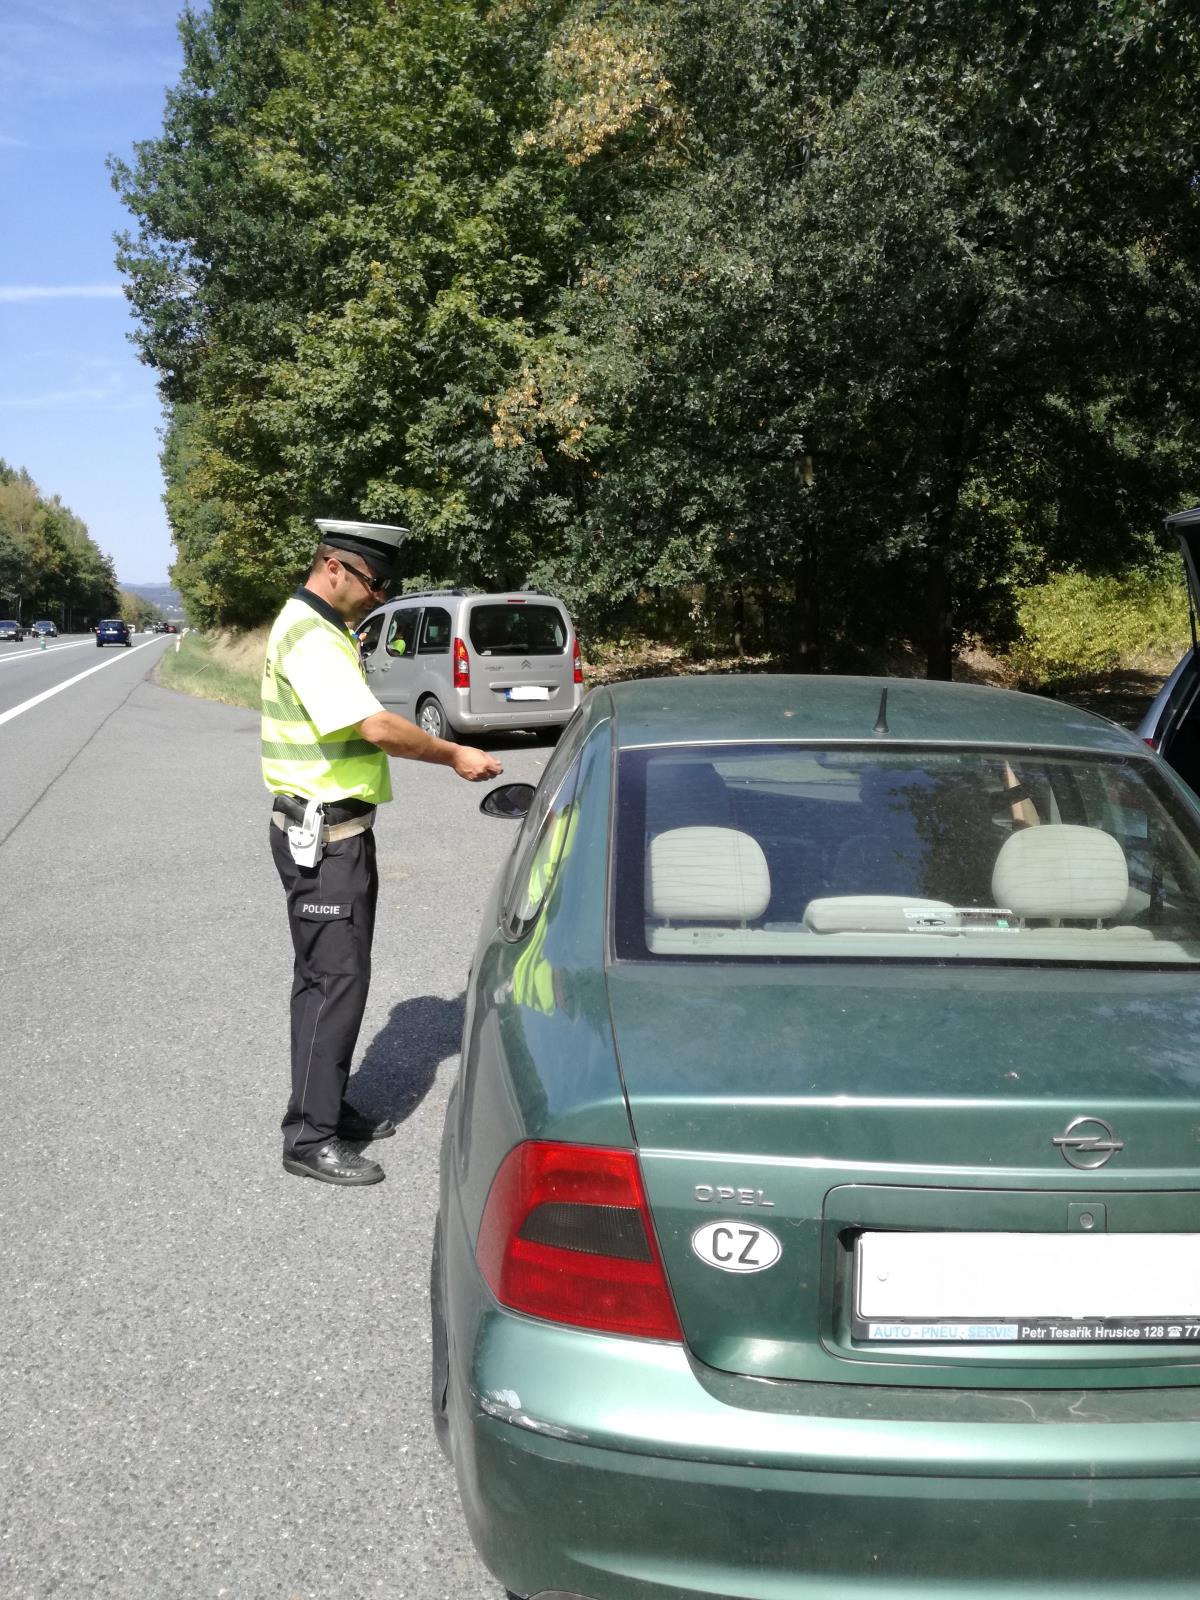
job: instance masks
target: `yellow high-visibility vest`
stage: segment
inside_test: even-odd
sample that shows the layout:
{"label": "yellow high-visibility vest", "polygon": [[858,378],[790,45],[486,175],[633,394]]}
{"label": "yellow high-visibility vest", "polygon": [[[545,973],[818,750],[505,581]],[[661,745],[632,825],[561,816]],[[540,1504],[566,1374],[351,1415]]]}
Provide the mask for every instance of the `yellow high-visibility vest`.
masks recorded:
{"label": "yellow high-visibility vest", "polygon": [[[330,802],[354,797],[376,805],[392,798],[387,754],[357,734],[357,723],[370,712],[372,702],[356,641],[345,626],[335,625],[295,596],[286,603],[272,627],[267,646],[262,682],[261,750],[263,779],[269,791]],[[289,668],[300,649],[310,656],[316,648],[328,659],[320,663],[323,692],[327,686],[332,697],[344,692],[349,720],[345,727],[321,734],[292,683]]]}

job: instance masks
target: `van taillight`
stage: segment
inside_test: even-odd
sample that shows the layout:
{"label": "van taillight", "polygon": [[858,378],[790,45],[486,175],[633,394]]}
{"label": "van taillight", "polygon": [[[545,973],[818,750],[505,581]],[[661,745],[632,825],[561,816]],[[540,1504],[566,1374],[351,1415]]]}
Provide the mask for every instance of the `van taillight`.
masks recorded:
{"label": "van taillight", "polygon": [[573,666],[574,676],[573,680],[575,684],[582,684],[583,680],[583,675],[580,648],[577,639],[574,643],[573,660]]}
{"label": "van taillight", "polygon": [[515,1146],[500,1166],[489,1193],[476,1246],[476,1262],[493,1293],[504,1306],[539,1318],[594,1330],[680,1342],[682,1335],[653,1230],[635,1155],[627,1150],[533,1141]]}
{"label": "van taillight", "polygon": [[470,669],[468,652],[464,642],[461,638],[455,638],[453,645],[453,687],[458,688],[470,688]]}

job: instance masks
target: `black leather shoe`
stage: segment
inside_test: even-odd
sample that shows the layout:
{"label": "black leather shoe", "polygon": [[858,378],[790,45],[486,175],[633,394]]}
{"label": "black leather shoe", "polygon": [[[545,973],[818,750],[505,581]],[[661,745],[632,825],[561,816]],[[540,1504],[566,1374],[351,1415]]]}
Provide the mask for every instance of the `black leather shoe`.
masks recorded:
{"label": "black leather shoe", "polygon": [[337,1129],[338,1137],[347,1140],[365,1142],[386,1138],[396,1134],[397,1124],[391,1119],[365,1114],[343,1101]]}
{"label": "black leather shoe", "polygon": [[310,1177],[328,1183],[350,1186],[362,1186],[382,1181],[385,1175],[380,1165],[363,1157],[338,1138],[333,1138],[311,1151],[298,1155],[285,1151],[283,1157],[283,1168],[294,1175]]}

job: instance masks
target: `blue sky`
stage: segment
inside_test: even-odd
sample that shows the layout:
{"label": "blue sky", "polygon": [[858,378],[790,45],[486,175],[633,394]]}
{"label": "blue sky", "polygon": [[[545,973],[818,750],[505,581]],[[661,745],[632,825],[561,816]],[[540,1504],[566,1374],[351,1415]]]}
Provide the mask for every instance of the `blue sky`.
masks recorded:
{"label": "blue sky", "polygon": [[152,372],[140,363],[127,335],[133,326],[115,266],[112,235],[130,225],[104,170],[108,153],[128,157],[134,142],[160,133],[164,95],[181,70],[175,0],[4,0],[0,48],[0,188],[6,225],[0,236],[0,458],[28,470],[45,494],[56,494],[87,523],[91,536],[112,555],[123,582],[163,582],[172,556],[158,458],[161,415]]}

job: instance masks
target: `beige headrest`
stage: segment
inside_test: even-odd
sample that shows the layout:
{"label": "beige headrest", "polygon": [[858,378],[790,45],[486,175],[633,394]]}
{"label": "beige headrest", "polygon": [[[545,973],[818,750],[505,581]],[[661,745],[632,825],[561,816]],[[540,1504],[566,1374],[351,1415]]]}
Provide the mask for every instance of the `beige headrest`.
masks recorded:
{"label": "beige headrest", "polygon": [[996,906],[1008,908],[1016,915],[1032,918],[1098,919],[1115,917],[1124,907],[1130,886],[1125,855],[1116,840],[1102,830],[1069,824],[1049,824],[1022,829],[1010,835],[999,852],[992,874],[992,892]]}
{"label": "beige headrest", "polygon": [[770,900],[770,878],[764,853],[754,838],[733,828],[697,826],[673,829],[652,838],[647,855],[645,877],[645,906],[647,915],[655,919],[745,923],[762,916]]}

